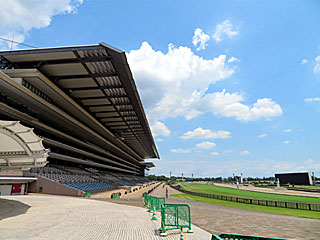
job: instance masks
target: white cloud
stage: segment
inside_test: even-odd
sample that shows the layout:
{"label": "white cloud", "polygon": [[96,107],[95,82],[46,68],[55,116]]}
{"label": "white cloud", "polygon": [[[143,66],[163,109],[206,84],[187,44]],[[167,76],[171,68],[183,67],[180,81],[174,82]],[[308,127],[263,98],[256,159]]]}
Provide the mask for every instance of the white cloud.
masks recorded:
{"label": "white cloud", "polygon": [[203,29],[198,28],[194,31],[194,35],[192,39],[192,42],[195,47],[197,47],[196,49],[197,51],[202,50],[204,50],[207,45],[207,42],[210,38],[210,36],[206,34],[201,30]]}
{"label": "white cloud", "polygon": [[282,162],[279,162],[274,165],[272,169],[275,171],[281,172],[285,172],[285,171],[289,172],[293,172],[298,171],[298,172],[307,171],[316,171],[320,169],[320,162],[318,161],[313,160],[312,158],[309,158],[306,160],[301,164],[295,163],[297,162],[290,162],[286,161]]}
{"label": "white cloud", "polygon": [[236,117],[237,120],[250,121],[256,120],[260,118],[266,118],[279,116],[282,114],[282,110],[279,104],[276,103],[269,98],[258,99],[251,107],[241,103],[244,99],[243,96],[236,93],[231,94],[223,90],[223,91],[210,94],[206,94],[202,99],[201,103],[198,107],[198,114],[200,114],[201,110],[205,111],[205,109],[214,113],[212,114],[228,117]]}
{"label": "white cloud", "polygon": [[314,73],[320,73],[320,55],[316,57],[315,60],[316,65],[315,65],[314,69]]}
{"label": "white cloud", "polygon": [[231,23],[228,19],[223,22],[219,24],[216,25],[216,29],[214,35],[212,36],[215,40],[216,42],[220,42],[224,40],[225,37],[231,38],[237,36],[239,32],[238,31],[233,29],[233,25]]}
{"label": "white cloud", "polygon": [[190,153],[191,151],[191,149],[183,149],[180,148],[176,149],[171,149],[170,151],[174,153]]}
{"label": "white cloud", "polygon": [[242,150],[244,151],[240,151],[240,155],[249,155],[251,153],[247,150]]}
{"label": "white cloud", "polygon": [[151,126],[152,132],[155,137],[158,136],[170,136],[170,132],[171,133],[169,129],[168,129],[164,123],[157,121],[156,123]]}
{"label": "white cloud", "polygon": [[214,138],[212,139],[219,138],[229,138],[231,133],[229,131],[225,131],[219,130],[218,132],[214,132],[209,129],[203,129],[200,127],[193,130],[194,131],[189,131],[183,134],[180,138],[185,139],[190,139],[194,138],[199,139],[205,139]]}
{"label": "white cloud", "polygon": [[166,141],[164,139],[160,138],[156,138],[157,143],[158,142],[161,142]]}
{"label": "white cloud", "polygon": [[[78,6],[84,1],[80,0],[35,0],[31,1],[19,0],[10,0],[0,5],[1,18],[0,25],[0,36],[4,38],[12,39],[14,35],[14,41],[23,42],[25,37],[32,28],[38,29],[46,27],[50,25],[53,16],[61,14],[66,14],[75,13]],[[1,41],[0,48],[9,48],[11,44],[6,42]]]}
{"label": "white cloud", "polygon": [[216,156],[220,155],[219,154],[218,152],[212,152],[209,154]]}
{"label": "white cloud", "polygon": [[202,149],[210,149],[216,146],[216,144],[212,142],[208,142],[209,141],[205,142],[202,142],[197,144],[196,147]]}
{"label": "white cloud", "polygon": [[232,56],[233,57],[229,58],[227,62],[229,63],[241,61],[237,58]]}
{"label": "white cloud", "polygon": [[292,132],[292,129],[287,129],[283,130],[283,131],[287,133]]}
{"label": "white cloud", "polygon": [[196,110],[194,106],[205,93],[209,85],[223,79],[227,78],[233,74],[234,70],[226,66],[226,56],[222,55],[209,60],[204,59],[196,55],[187,47],[175,47],[170,43],[167,54],[160,51],[155,51],[147,42],[143,42],[140,49],[131,51],[127,54],[128,60],[138,86],[144,105],[147,110],[148,116],[150,121],[162,120],[170,117],[185,116],[190,118]]}
{"label": "white cloud", "polygon": [[216,82],[229,77],[234,73],[234,69],[230,68],[226,65],[226,55],[221,55],[208,61],[194,54],[188,47],[175,47],[169,44],[169,51],[165,54],[160,51],[155,51],[147,42],[143,42],[140,49],[131,51],[127,54],[129,63],[138,86],[140,94],[150,122],[153,123],[159,120],[181,116],[190,119],[207,112],[212,112],[213,114],[228,117],[235,117],[239,120],[255,120],[261,118],[267,118],[281,115],[282,111],[280,105],[268,98],[259,99],[251,107],[241,103],[244,99],[243,96],[237,93],[229,93],[224,90],[220,92],[206,93],[210,85]]}
{"label": "white cloud", "polygon": [[320,97],[314,97],[312,98],[306,98],[305,97],[304,102],[319,102],[320,101]]}
{"label": "white cloud", "polygon": [[258,135],[257,138],[263,138],[267,136],[267,134],[265,133]]}
{"label": "white cloud", "polygon": [[303,59],[301,62],[302,66],[303,65],[308,63],[308,59]]}
{"label": "white cloud", "polygon": [[291,141],[287,140],[283,142],[285,144],[289,144],[290,142]]}

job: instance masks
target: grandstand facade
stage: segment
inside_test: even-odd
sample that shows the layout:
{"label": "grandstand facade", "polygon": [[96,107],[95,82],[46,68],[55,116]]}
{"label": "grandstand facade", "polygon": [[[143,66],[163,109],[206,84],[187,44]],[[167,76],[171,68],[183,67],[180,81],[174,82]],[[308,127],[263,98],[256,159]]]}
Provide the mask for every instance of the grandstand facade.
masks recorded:
{"label": "grandstand facade", "polygon": [[[0,120],[11,121],[18,121],[23,125],[33,129],[34,133],[42,138],[42,143],[46,149],[50,149],[47,165],[43,168],[31,168],[30,174],[45,178],[75,189],[85,190],[104,189],[111,189],[120,185],[132,185],[145,182],[144,173],[147,168],[154,167],[152,163],[143,161],[148,158],[160,158],[155,144],[124,52],[104,43],[95,45],[36,49],[5,51],[0,52]],[[22,161],[20,168],[28,168]]]}

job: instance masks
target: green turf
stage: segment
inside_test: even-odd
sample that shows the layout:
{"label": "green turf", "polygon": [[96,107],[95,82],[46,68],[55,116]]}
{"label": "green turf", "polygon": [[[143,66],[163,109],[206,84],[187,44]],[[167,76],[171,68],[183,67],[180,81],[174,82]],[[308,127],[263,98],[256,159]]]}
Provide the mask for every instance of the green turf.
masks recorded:
{"label": "green turf", "polygon": [[221,200],[213,199],[202,197],[186,194],[173,194],[169,196],[186,199],[203,202],[218,205],[220,205],[228,207],[238,208],[257,211],[286,215],[299,217],[316,219],[320,219],[320,212],[311,211],[303,210],[292,209],[273,207],[269,207],[256,205],[246,204]]}
{"label": "green turf", "polygon": [[233,188],[224,187],[208,185],[203,184],[191,183],[179,183],[182,187],[185,190],[189,190],[189,191],[206,193],[211,194],[229,195],[250,198],[255,198],[273,200],[283,201],[298,202],[311,203],[316,204],[320,204],[320,198],[294,196],[275,194],[267,193],[263,193],[251,191],[233,189]]}

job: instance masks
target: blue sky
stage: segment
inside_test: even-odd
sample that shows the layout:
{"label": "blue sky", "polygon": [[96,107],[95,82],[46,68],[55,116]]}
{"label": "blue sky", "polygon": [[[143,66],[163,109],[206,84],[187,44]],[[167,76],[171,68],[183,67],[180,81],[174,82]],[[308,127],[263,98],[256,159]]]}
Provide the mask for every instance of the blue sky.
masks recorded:
{"label": "blue sky", "polygon": [[[78,1],[62,0],[51,1],[29,0],[13,0],[0,7],[2,19],[0,26],[0,36],[39,47],[94,44],[103,41],[125,51],[141,96],[161,156],[161,160],[153,160],[156,166],[150,173],[168,175],[171,171],[173,175],[198,176],[227,176],[243,172],[245,176],[271,176],[276,172],[299,171],[314,171],[319,177],[320,173],[319,127],[320,107],[320,7],[320,1],[224,1],[202,0],[193,1],[177,0],[173,1],[137,0],[89,0]],[[7,42],[0,42],[0,47],[4,49],[12,47]]]}

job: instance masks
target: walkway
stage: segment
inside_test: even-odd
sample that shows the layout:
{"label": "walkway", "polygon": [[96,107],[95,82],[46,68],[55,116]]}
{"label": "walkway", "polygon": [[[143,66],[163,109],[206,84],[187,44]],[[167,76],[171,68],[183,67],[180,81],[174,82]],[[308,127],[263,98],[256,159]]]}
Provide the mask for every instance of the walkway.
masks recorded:
{"label": "walkway", "polygon": [[[273,237],[297,239],[320,239],[320,220],[301,218],[290,216],[253,211],[227,207],[178,198],[170,197],[166,199],[166,203],[188,203],[191,209],[192,223],[212,233],[220,234],[224,232],[229,233],[233,233]],[[180,194],[182,193],[167,186],[164,188],[161,186],[152,191],[151,195],[162,197],[165,197],[165,189],[168,188],[169,194]]]}
{"label": "walkway", "polygon": [[[0,197],[0,239],[33,239],[37,240],[64,239],[89,239],[130,240],[160,240],[179,239],[179,235],[173,238],[167,237],[163,238],[158,235],[158,229],[160,226],[160,220],[151,222],[152,214],[143,208],[116,204],[90,199],[60,196],[40,195],[29,195],[27,196],[12,196]],[[186,238],[192,240],[209,240],[211,235],[207,232],[195,226],[193,227],[194,233],[186,233]]]}

